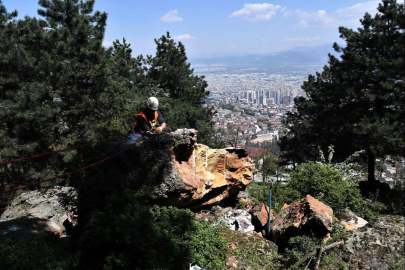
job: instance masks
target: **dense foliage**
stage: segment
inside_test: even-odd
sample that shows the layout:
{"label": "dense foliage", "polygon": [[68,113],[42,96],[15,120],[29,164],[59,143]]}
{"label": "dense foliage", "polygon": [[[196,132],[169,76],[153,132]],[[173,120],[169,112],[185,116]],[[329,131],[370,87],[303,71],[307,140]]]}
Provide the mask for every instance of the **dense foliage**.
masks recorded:
{"label": "dense foliage", "polygon": [[[42,19],[26,17],[22,19],[16,19],[17,12],[8,13],[4,5],[0,3],[0,97],[0,156],[2,161],[77,145],[82,143],[126,133],[134,128],[136,114],[144,108],[147,97],[153,95],[159,98],[163,115],[169,127],[176,128],[197,128],[201,142],[210,142],[212,134],[212,123],[213,109],[203,106],[208,95],[207,84],[203,77],[194,75],[187,58],[184,45],[173,40],[168,33],[155,41],[157,46],[156,55],[133,57],[131,47],[125,40],[113,42],[113,47],[107,48],[102,46],[106,25],[107,14],[93,10],[94,0],[85,1],[73,0],[41,0],[38,12]],[[6,178],[0,178],[3,189],[6,181],[9,185],[26,183],[60,174],[86,164],[83,152],[78,150],[42,158],[29,162],[4,167]]]}
{"label": "dense foliage", "polygon": [[[337,170],[330,164],[326,164],[318,162],[308,162],[300,165],[297,171],[293,171],[289,173],[289,180],[288,184],[280,183],[275,183],[273,186],[272,206],[277,213],[284,204],[290,204],[303,198],[308,194],[321,201],[332,208],[334,212],[348,208],[360,216],[370,220],[383,213],[400,214],[403,206],[399,204],[393,207],[388,202],[376,200],[371,203],[364,198],[358,185],[358,179],[344,177],[344,172]],[[248,187],[249,193],[258,201],[268,204],[269,189],[271,185],[263,183],[256,183]]]}
{"label": "dense foliage", "polygon": [[188,210],[184,210],[173,207],[152,206],[137,195],[130,192],[118,192],[108,197],[104,208],[93,212],[78,242],[78,248],[81,252],[81,266],[87,269],[99,269],[103,267],[107,269],[129,269],[135,266],[140,266],[144,269],[184,269],[190,263],[206,266],[215,269],[221,269],[225,259],[225,242],[219,234],[219,229],[212,229],[207,222],[195,219],[195,214]]}
{"label": "dense foliage", "polygon": [[60,269],[67,269],[72,266],[75,266],[77,262],[76,257],[70,253],[69,249],[65,248],[61,245],[56,237],[44,235],[30,238],[22,238],[18,239],[8,238],[0,231],[0,269],[17,270],[23,269],[28,270],[45,269],[43,270]]}
{"label": "dense foliage", "polygon": [[357,31],[343,27],[339,27],[340,35],[346,42],[345,48],[334,43],[334,49],[340,54],[340,58],[330,55],[329,64],[323,68],[323,72],[315,75],[310,75],[302,87],[306,93],[307,97],[300,97],[295,99],[296,112],[289,113],[285,123],[290,130],[290,139],[283,139],[283,149],[285,153],[285,157],[294,162],[301,162],[307,159],[314,159],[317,153],[317,146],[321,146],[324,151],[330,144],[335,146],[337,159],[343,160],[357,150],[365,150],[368,160],[368,176],[370,181],[374,180],[375,158],[388,154],[396,154],[403,155],[405,147],[405,126],[403,120],[405,116],[405,49],[403,45],[405,41],[405,10],[403,4],[399,4],[394,0],[384,0],[378,7],[378,13],[373,17],[367,13],[361,21],[361,26]]}
{"label": "dense foliage", "polygon": [[318,199],[332,208],[336,212],[345,208],[353,209],[352,210],[360,213],[365,208],[366,202],[362,197],[356,180],[352,179],[343,179],[342,173],[333,169],[327,164],[310,162],[301,165],[298,169],[298,171],[290,173],[289,187],[299,192],[302,198],[308,194]]}
{"label": "dense foliage", "polygon": [[[133,57],[130,43],[124,39],[114,41],[112,47],[106,48],[102,45],[106,28],[107,14],[94,10],[95,0],[39,0],[39,18],[25,17],[17,20],[17,11],[9,13],[0,1],[0,161],[47,152],[127,133],[133,130],[135,123],[135,115],[144,108],[148,96],[156,96],[160,102],[160,109],[169,127],[174,128],[196,128],[199,132],[199,141],[209,143],[211,138],[213,109],[203,106],[208,95],[207,84],[203,77],[194,75],[187,58],[184,45],[180,42],[176,43],[168,33],[155,41],[157,49],[155,55]],[[68,251],[62,251],[45,241],[8,240],[1,243],[2,252],[0,268],[8,267],[14,262],[16,269],[28,269],[25,264],[32,263],[32,269],[64,269],[76,267],[80,269],[127,269],[135,267],[167,269],[181,269],[189,263],[195,263],[215,269],[222,269],[224,261],[224,243],[217,230],[213,229],[205,221],[197,221],[191,211],[154,206],[138,195],[138,187],[126,185],[123,169],[106,168],[102,170],[93,168],[66,178],[69,184],[79,189],[79,208],[80,224],[70,239],[74,249],[71,261]],[[73,151],[43,157],[32,161],[2,166],[0,180],[2,190],[71,171],[95,162],[117,151],[117,143],[105,143]],[[41,252],[40,243],[49,253],[35,260],[17,260],[27,251],[36,256]],[[60,252],[66,252],[66,258],[60,258]]]}

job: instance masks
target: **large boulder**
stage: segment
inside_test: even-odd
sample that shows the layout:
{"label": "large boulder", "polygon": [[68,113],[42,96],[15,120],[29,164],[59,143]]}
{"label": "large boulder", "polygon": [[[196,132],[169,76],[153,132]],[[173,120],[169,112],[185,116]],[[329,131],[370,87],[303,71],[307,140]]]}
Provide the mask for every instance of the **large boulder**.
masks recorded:
{"label": "large boulder", "polygon": [[[27,191],[14,198],[11,203],[1,215],[0,218],[0,223],[6,224],[10,224],[10,226],[20,227],[20,225],[13,225],[12,221],[14,220],[19,224],[24,224],[24,226],[29,227],[27,224],[36,223],[47,224],[43,227],[51,228],[55,232],[62,234],[68,229],[75,225],[77,221],[76,215],[77,211],[77,191],[71,187],[65,187],[55,186],[54,188],[43,191],[38,190],[32,191]],[[34,219],[31,221],[26,219]]]}
{"label": "large boulder", "polygon": [[250,214],[245,210],[239,209],[235,209],[237,210],[231,210],[224,215],[220,221],[220,224],[232,230],[237,231],[244,233],[251,233],[253,232],[255,228],[252,223],[252,218]]}
{"label": "large boulder", "polygon": [[375,221],[370,223],[365,226],[354,231],[352,233],[345,242],[343,249],[344,254],[343,256],[360,266],[360,269],[378,270],[399,269],[405,265],[405,261],[404,257],[405,251],[405,217],[401,216],[382,216]]}
{"label": "large boulder", "polygon": [[197,144],[197,131],[193,129],[181,129],[171,133],[157,134],[133,148],[124,155],[125,162],[131,171],[129,175],[133,181],[143,181],[147,185],[150,198],[161,204],[179,207],[186,207],[195,210],[216,205],[226,199],[237,196],[238,192],[243,189],[252,181],[255,165],[244,149],[212,149],[205,145]]}
{"label": "large boulder", "polygon": [[[262,203],[256,203],[252,208],[251,210],[253,221],[256,231],[260,232],[266,227],[268,228],[267,224],[268,224],[269,211],[269,207],[266,205]],[[271,209],[271,220],[273,221],[275,218],[273,214],[273,209]]]}
{"label": "large boulder", "polygon": [[298,202],[294,202],[286,208],[282,209],[271,224],[271,235],[274,241],[281,245],[287,243],[289,238],[299,235],[310,233],[312,233],[319,237],[325,237],[332,229],[333,210],[328,206],[309,195],[308,195]]}

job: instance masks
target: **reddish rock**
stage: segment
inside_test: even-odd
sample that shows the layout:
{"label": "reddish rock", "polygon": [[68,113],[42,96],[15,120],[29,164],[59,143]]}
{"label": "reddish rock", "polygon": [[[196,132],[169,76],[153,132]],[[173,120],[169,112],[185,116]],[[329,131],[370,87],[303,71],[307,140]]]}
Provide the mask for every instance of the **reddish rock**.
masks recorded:
{"label": "reddish rock", "polygon": [[331,232],[332,228],[332,224],[333,212],[331,208],[318,200],[309,195],[297,202],[292,203],[289,207],[283,209],[275,218],[271,225],[272,239],[279,243],[286,243],[289,238],[299,235],[305,234],[311,231],[316,235],[320,237],[326,236],[328,232]]}
{"label": "reddish rock", "polygon": [[262,237],[262,233],[260,232],[253,231],[253,235],[256,235]]}
{"label": "reddish rock", "polygon": [[232,242],[230,246],[230,248],[232,251],[236,249],[237,245],[237,242]]}
{"label": "reddish rock", "polygon": [[289,205],[285,203],[282,208],[281,210],[282,210],[289,207]]}
{"label": "reddish rock", "polygon": [[227,266],[231,266],[229,267],[237,268],[238,266],[238,262],[234,256],[232,256],[227,260],[226,265]]}
{"label": "reddish rock", "polygon": [[[133,170],[130,174],[134,176],[133,180],[141,185],[143,181],[150,186],[149,193],[150,198],[159,204],[168,205],[196,210],[213,206],[231,197],[236,197],[240,191],[253,181],[253,173],[255,169],[255,164],[244,149],[214,149],[202,144],[197,144],[197,131],[193,129],[180,129],[170,133],[159,133],[127,151],[124,163]],[[129,159],[133,164],[128,164]]]}
{"label": "reddish rock", "polygon": [[[268,222],[269,208],[268,206],[263,204],[264,203],[257,203],[252,209],[252,215],[254,222],[262,227],[266,226]],[[271,211],[271,220],[274,220],[273,209]]]}
{"label": "reddish rock", "polygon": [[207,146],[200,144],[195,144],[190,152],[185,152],[181,160],[176,158],[177,155],[173,155],[173,164],[176,171],[184,185],[184,189],[181,194],[180,198],[171,198],[170,204],[175,206],[182,207],[192,205],[191,209],[198,209],[202,207],[212,206],[217,204],[230,196],[236,196],[240,190],[244,188],[253,181],[254,163],[243,149],[212,149]]}

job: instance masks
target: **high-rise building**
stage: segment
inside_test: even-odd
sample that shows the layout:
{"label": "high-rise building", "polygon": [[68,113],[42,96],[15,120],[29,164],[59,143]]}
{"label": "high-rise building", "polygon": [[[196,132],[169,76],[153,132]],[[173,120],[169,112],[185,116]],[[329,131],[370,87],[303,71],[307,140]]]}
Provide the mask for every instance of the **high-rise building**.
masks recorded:
{"label": "high-rise building", "polygon": [[247,98],[249,103],[253,102],[254,97],[253,99],[253,93],[250,91],[248,91],[247,94],[248,95]]}
{"label": "high-rise building", "polygon": [[265,107],[267,105],[266,98],[266,97],[267,96],[263,95],[261,96],[260,97],[260,104],[264,105]]}
{"label": "high-rise building", "polygon": [[276,104],[280,104],[280,92],[277,90],[273,92],[274,103]]}

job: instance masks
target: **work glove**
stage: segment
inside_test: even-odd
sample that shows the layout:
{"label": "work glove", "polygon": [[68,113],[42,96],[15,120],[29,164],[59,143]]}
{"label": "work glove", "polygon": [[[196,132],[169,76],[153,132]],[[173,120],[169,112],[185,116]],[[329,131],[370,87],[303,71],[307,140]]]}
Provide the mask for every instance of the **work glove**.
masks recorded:
{"label": "work glove", "polygon": [[160,127],[159,127],[155,129],[156,134],[157,133],[161,133],[162,132],[162,128]]}

